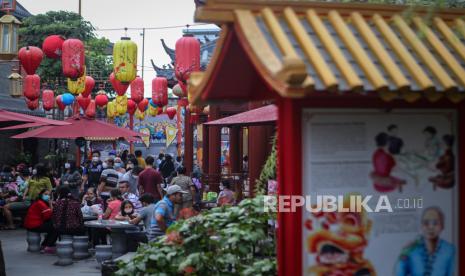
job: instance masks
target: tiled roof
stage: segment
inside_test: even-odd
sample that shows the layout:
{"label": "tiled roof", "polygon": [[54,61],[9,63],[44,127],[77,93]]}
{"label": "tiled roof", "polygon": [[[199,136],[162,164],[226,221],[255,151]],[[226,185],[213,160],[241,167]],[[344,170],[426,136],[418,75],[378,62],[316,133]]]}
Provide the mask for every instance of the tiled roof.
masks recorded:
{"label": "tiled roof", "polygon": [[408,20],[395,12],[390,14],[373,12],[369,15],[365,12],[329,9],[324,12],[310,8],[297,8],[295,6],[279,8],[265,7],[253,10],[241,8],[232,9],[234,29],[244,38],[243,42],[261,64],[273,79],[283,84],[275,89],[284,97],[304,97],[309,92],[329,91],[342,93],[351,92],[377,92],[385,101],[400,97],[413,102],[423,96],[434,102],[445,95],[455,102],[465,99],[465,21],[458,17],[448,16],[447,21],[439,15],[429,20],[413,14]]}

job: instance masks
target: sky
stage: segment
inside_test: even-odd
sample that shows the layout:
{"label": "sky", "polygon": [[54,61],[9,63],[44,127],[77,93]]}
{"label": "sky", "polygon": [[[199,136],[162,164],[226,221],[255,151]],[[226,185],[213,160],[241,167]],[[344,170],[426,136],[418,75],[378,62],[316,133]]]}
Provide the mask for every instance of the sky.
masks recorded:
{"label": "sky", "polygon": [[[132,40],[138,44],[138,65],[142,67],[142,28],[166,27],[175,26],[182,26],[195,24],[193,20],[195,5],[193,0],[81,0],[81,15],[97,29],[96,34],[100,37],[105,37],[114,42],[118,41],[120,37],[125,36],[124,30],[109,31],[103,29],[134,28],[140,28],[140,30],[128,30],[127,34]],[[151,30],[146,30],[145,35],[145,44],[144,73],[145,93],[146,97],[150,97],[151,93],[151,81],[156,75],[150,61],[152,58],[155,64],[160,67],[170,62],[169,56],[165,53],[159,39],[163,38],[168,45],[174,49],[175,41],[182,36],[182,28],[169,28],[171,29]],[[21,4],[32,14],[37,14],[61,10],[78,12],[78,0],[16,0]],[[189,27],[194,29],[205,28],[216,28],[215,24]],[[139,66],[139,75],[141,75],[140,68]]]}

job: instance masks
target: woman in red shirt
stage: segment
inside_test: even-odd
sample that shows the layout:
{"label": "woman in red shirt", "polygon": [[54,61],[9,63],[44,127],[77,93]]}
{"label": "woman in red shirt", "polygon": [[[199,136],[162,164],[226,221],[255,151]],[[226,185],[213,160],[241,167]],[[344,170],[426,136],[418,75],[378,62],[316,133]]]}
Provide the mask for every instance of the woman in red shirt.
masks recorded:
{"label": "woman in red shirt", "polygon": [[27,230],[34,232],[43,233],[48,233],[40,246],[44,247],[45,252],[50,252],[54,251],[55,244],[57,239],[57,233],[53,225],[52,218],[52,211],[50,207],[50,190],[44,189],[40,191],[37,201],[36,199],[29,208],[25,219],[24,226]]}

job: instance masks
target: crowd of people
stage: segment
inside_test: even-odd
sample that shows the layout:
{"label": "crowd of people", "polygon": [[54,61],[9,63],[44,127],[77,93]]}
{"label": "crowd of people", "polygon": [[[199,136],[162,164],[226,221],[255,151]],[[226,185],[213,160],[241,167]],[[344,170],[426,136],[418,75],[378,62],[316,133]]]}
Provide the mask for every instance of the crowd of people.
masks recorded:
{"label": "crowd of people", "polygon": [[[180,157],[174,158],[168,154],[159,154],[156,159],[150,155],[144,158],[139,150],[134,155],[124,152],[119,156],[110,157],[102,160],[100,152],[94,151],[91,158],[78,167],[73,160],[69,160],[64,164],[61,175],[40,163],[31,168],[23,164],[14,167],[5,166],[0,174],[0,181],[4,184],[0,202],[4,223],[3,230],[15,229],[14,216],[25,212],[24,227],[28,230],[47,234],[41,244],[44,253],[53,253],[56,241],[62,235],[85,235],[84,216],[96,216],[104,220],[118,220],[137,225],[143,222],[144,235],[139,241],[145,242],[165,234],[166,229],[177,219],[185,219],[200,212],[200,206],[202,186],[198,172],[188,175]],[[218,198],[219,205],[234,204],[234,197],[227,180],[220,186],[224,188]],[[98,229],[92,235],[93,244],[105,244],[110,230]]]}

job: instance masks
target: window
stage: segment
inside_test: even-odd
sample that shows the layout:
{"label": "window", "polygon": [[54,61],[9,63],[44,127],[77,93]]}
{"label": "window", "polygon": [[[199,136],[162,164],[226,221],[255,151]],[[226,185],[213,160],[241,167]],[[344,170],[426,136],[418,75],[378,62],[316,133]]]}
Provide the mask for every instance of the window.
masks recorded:
{"label": "window", "polygon": [[10,52],[9,51],[9,40],[10,36],[9,25],[3,25],[2,30],[2,35],[1,52],[6,53]]}
{"label": "window", "polygon": [[17,51],[17,30],[18,26],[13,25],[12,28],[13,32],[12,33],[11,45],[10,52],[12,53],[16,53]]}

